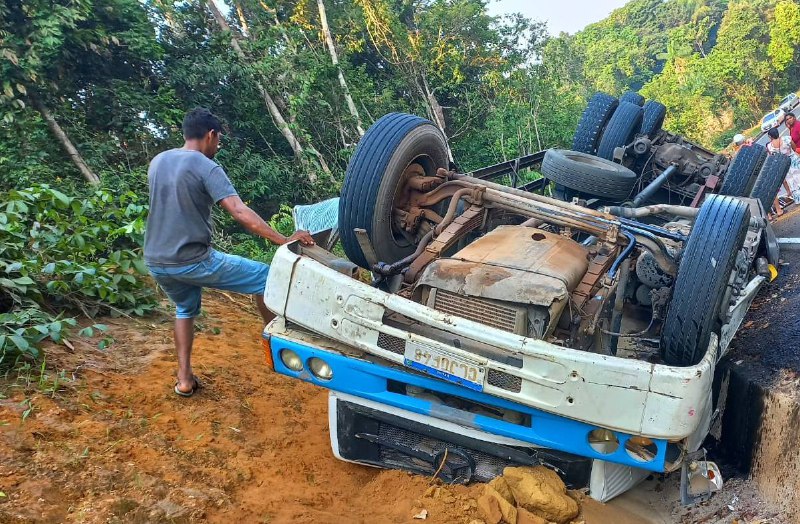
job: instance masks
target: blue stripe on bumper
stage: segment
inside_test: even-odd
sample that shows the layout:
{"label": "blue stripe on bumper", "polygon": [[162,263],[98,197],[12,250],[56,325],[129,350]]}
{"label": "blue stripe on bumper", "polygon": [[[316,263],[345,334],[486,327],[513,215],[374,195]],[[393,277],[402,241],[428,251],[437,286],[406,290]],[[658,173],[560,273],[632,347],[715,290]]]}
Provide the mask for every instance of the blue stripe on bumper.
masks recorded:
{"label": "blue stripe on bumper", "polygon": [[[667,441],[653,439],[657,452],[653,460],[646,462],[635,459],[626,451],[625,446],[631,435],[614,431],[620,445],[614,452],[607,454],[598,453],[589,445],[588,434],[597,427],[519,404],[460,386],[409,372],[326,351],[309,345],[273,335],[270,340],[275,369],[279,373],[321,386],[417,413],[431,416],[494,434],[516,439],[547,448],[658,472],[664,472]],[[530,426],[511,423],[390,391],[387,386],[390,380],[461,398],[482,404],[515,411],[529,415],[531,419]],[[307,362],[312,357],[322,358],[334,370],[331,380],[321,380],[309,372]],[[305,364],[304,369],[298,372],[291,370],[284,365],[279,355],[282,349],[289,349],[297,353]]]}

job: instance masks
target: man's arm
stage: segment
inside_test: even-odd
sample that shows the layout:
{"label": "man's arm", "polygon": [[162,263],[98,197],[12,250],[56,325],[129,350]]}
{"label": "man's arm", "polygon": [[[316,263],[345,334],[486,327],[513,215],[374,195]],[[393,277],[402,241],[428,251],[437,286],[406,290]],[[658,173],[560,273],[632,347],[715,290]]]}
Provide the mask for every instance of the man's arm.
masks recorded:
{"label": "man's arm", "polygon": [[232,217],[248,231],[253,234],[264,238],[277,245],[282,245],[293,240],[297,240],[306,245],[313,245],[314,241],[308,231],[296,231],[291,237],[287,237],[276,231],[272,228],[256,213],[245,204],[238,195],[234,195],[221,199],[219,203]]}

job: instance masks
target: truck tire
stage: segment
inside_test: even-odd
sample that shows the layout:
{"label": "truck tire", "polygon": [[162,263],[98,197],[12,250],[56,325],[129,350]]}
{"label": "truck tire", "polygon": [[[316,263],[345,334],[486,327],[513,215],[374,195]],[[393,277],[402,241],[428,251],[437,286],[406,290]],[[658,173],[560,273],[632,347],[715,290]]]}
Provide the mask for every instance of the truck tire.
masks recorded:
{"label": "truck tire", "polygon": [[650,100],[643,105],[643,118],[640,133],[646,135],[650,138],[653,138],[662,128],[666,114],[666,107],[658,101]]}
{"label": "truck tire", "polygon": [[791,160],[787,155],[779,154],[774,154],[767,157],[758,175],[749,196],[758,199],[761,201],[765,211],[769,212],[778,193],[782,182],[786,177],[791,165]]}
{"label": "truck tire", "polygon": [[390,113],[377,120],[361,139],[350,161],[346,172],[339,205],[339,227],[343,248],[348,258],[356,264],[370,270],[353,229],[365,229],[379,262],[392,263],[412,253],[417,247],[393,229],[392,213],[395,196],[408,166],[415,163],[420,165],[427,176],[433,176],[438,168],[449,166],[446,141],[439,129],[430,121],[413,115],[398,113]]}
{"label": "truck tire", "polygon": [[719,191],[720,195],[741,196],[749,195],[755,181],[755,177],[759,172],[767,155],[767,150],[763,145],[757,144],[742,147],[735,156],[723,178]]}
{"label": "truck tire", "polygon": [[620,97],[620,102],[628,102],[637,105],[641,107],[645,104],[645,97],[638,93],[633,91],[629,91],[625,93]]}
{"label": "truck tire", "polygon": [[585,194],[617,202],[624,200],[630,195],[637,180],[637,175],[632,171],[621,165],[589,154],[567,150],[550,149],[546,153],[541,166],[541,172],[544,177],[566,188]]}
{"label": "truck tire", "polygon": [[640,130],[643,117],[643,109],[638,105],[628,102],[621,101],[615,111],[604,130],[597,149],[597,156],[608,160],[612,160],[615,148],[624,146],[632,142],[636,134]]}
{"label": "truck tire", "polygon": [[574,136],[572,150],[589,154],[595,154],[600,137],[609,119],[618,105],[618,100],[614,97],[605,93],[597,92],[590,99],[582,115]]}
{"label": "truck tire", "polygon": [[705,355],[711,336],[721,326],[720,311],[737,255],[743,245],[750,218],[749,206],[744,202],[729,196],[711,195],[703,203],[685,246],[676,278],[672,297],[662,331],[661,344],[662,357],[667,364],[677,366],[689,366],[697,364]]}

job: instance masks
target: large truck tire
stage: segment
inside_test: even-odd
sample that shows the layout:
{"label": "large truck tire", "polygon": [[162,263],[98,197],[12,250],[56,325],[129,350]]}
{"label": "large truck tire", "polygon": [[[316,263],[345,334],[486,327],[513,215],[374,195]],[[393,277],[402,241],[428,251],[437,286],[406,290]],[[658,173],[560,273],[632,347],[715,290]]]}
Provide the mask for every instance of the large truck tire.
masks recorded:
{"label": "large truck tire", "polygon": [[720,187],[719,194],[739,197],[749,195],[758,174],[767,156],[767,150],[763,145],[757,144],[741,147],[735,156],[723,178],[722,183]]}
{"label": "large truck tire", "polygon": [[572,150],[589,154],[595,154],[600,137],[607,123],[619,103],[616,98],[605,93],[597,92],[590,99],[582,115],[573,138]]}
{"label": "large truck tire", "polygon": [[769,212],[780,189],[781,184],[786,177],[791,166],[791,160],[787,155],[779,154],[774,154],[767,157],[756,179],[750,194],[750,198],[755,198],[760,200],[765,211]]}
{"label": "large truck tire", "polygon": [[638,93],[633,91],[629,91],[625,93],[620,97],[620,102],[628,102],[637,105],[641,107],[645,104],[645,97]]}
{"label": "large truck tire", "polygon": [[643,108],[633,103],[621,101],[615,111],[602,134],[597,150],[597,156],[612,161],[615,148],[624,146],[630,144],[633,140],[635,136],[640,130],[643,117]]}
{"label": "large truck tire", "polygon": [[412,253],[417,246],[394,229],[392,218],[395,198],[409,173],[409,166],[416,163],[427,176],[434,176],[438,167],[448,168],[448,158],[446,141],[440,130],[430,121],[413,115],[391,112],[375,122],[361,139],[347,168],[339,204],[339,227],[343,248],[348,258],[360,266],[371,270],[354,233],[355,228],[365,229],[379,262],[392,263]]}
{"label": "large truck tire", "polygon": [[676,278],[672,297],[662,331],[661,344],[662,356],[667,364],[685,367],[697,364],[705,355],[713,332],[718,332],[721,323],[721,309],[736,258],[743,245],[750,218],[749,206],[740,199],[728,196],[711,195],[703,203],[685,246]]}
{"label": "large truck tire", "polygon": [[643,116],[642,125],[640,130],[641,134],[647,135],[651,140],[662,128],[666,114],[666,107],[658,101],[650,100],[643,105]]}
{"label": "large truck tire", "polygon": [[637,180],[637,174],[622,165],[588,154],[569,150],[550,149],[546,153],[541,168],[542,175],[556,184],[581,193],[617,202],[625,200],[630,195]]}

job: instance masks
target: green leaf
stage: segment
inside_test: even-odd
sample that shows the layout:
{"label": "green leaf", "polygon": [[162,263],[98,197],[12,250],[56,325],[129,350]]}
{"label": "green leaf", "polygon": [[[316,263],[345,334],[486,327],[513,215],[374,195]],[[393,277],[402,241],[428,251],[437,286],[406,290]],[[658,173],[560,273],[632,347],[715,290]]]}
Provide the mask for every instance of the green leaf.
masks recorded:
{"label": "green leaf", "polygon": [[70,198],[66,195],[54,189],[50,189],[51,193],[55,198],[61,202],[66,205],[70,205]]}
{"label": "green leaf", "polygon": [[94,328],[98,330],[103,332],[107,332],[109,328],[108,327],[107,325],[103,324],[94,324],[93,327]]}
{"label": "green leaf", "polygon": [[81,336],[90,338],[94,336],[94,331],[92,327],[88,327],[81,329],[78,334]]}
{"label": "green leaf", "polygon": [[26,339],[21,336],[17,335],[10,335],[9,338],[20,351],[24,352],[30,349],[31,347],[29,343]]}
{"label": "green leaf", "polygon": [[42,273],[46,274],[50,274],[54,273],[56,268],[56,264],[54,262],[50,262],[42,268]]}
{"label": "green leaf", "polygon": [[26,286],[35,284],[35,283],[30,277],[24,276],[25,277],[21,277],[14,279],[13,278],[13,282],[19,285]]}
{"label": "green leaf", "polygon": [[142,275],[147,275],[148,273],[147,267],[142,259],[136,259],[132,262],[137,272]]}
{"label": "green leaf", "polygon": [[0,498],[5,498],[7,497],[6,493],[5,493],[1,491],[0,492]]}

